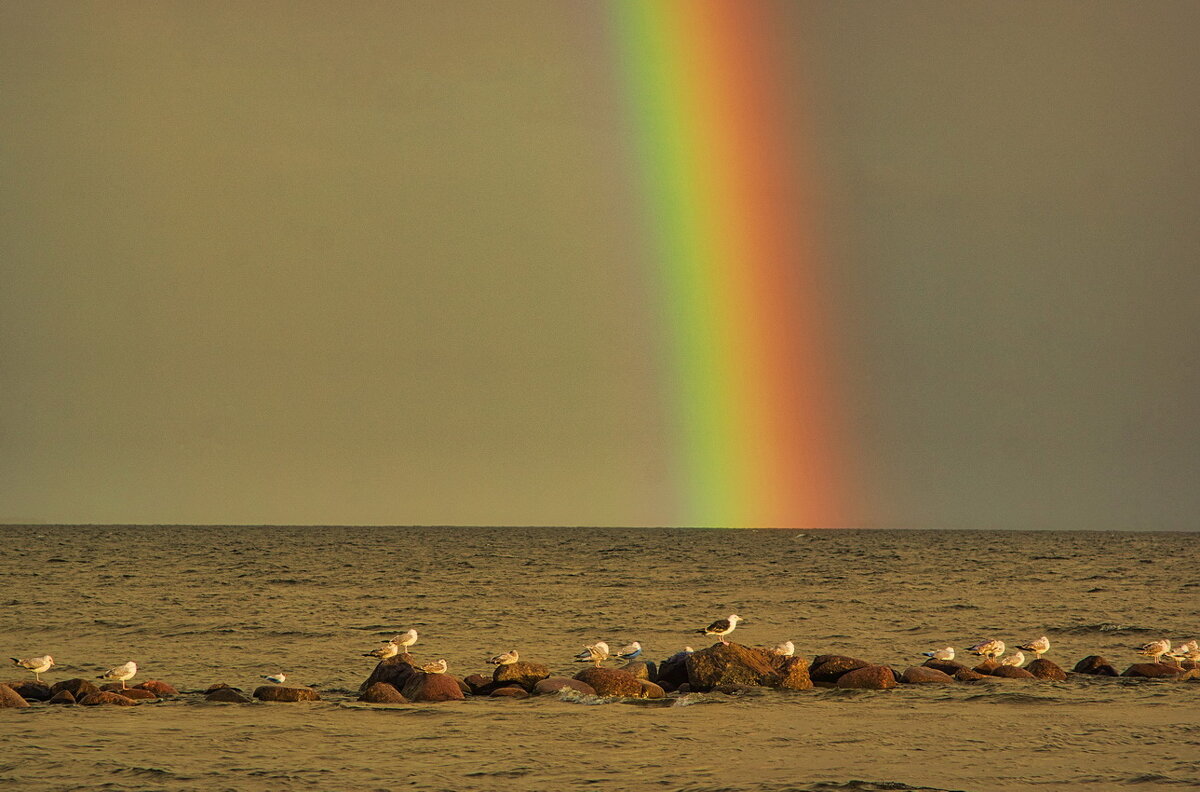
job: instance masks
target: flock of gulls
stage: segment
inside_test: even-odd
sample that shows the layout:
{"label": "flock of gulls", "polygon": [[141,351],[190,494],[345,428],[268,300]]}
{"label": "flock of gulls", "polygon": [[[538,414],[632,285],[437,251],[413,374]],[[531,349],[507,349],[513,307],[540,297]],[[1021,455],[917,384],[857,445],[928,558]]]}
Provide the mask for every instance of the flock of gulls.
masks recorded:
{"label": "flock of gulls", "polygon": [[[983,640],[962,650],[1000,664],[1021,667],[1026,659],[1024,652],[1031,652],[1036,660],[1050,650],[1050,641],[1045,635],[1017,646],[1014,652],[1005,657],[1007,647],[1004,641],[997,639]],[[1159,663],[1164,655],[1178,662],[1185,660],[1200,662],[1200,645],[1195,639],[1180,643],[1173,648],[1169,640],[1161,639],[1136,647],[1135,653]],[[572,658],[577,662],[592,663],[598,667],[607,659],[629,661],[639,658],[643,652],[641,642],[634,641],[613,652],[604,640],[586,646]],[[418,642],[418,631],[410,629],[394,636],[363,656],[382,660],[409,653],[409,649]],[[717,620],[695,633],[716,637],[724,644],[729,644],[727,637],[745,620],[735,613]],[[24,659],[10,658],[16,666],[31,671],[40,683],[40,675],[56,665],[53,656],[46,655]],[[125,683],[136,675],[138,668],[133,660],[109,669],[96,678],[120,682],[123,690]],[[515,648],[489,658],[488,662],[497,666],[516,664],[521,656]],[[945,661],[954,661],[955,647],[948,646],[920,653],[924,657]],[[786,657],[795,656],[794,642],[788,639],[768,650],[774,654]],[[420,666],[428,674],[444,674],[449,666],[444,658]],[[286,682],[287,674],[280,672],[261,677],[278,686]],[[686,646],[675,657],[693,653],[693,647]]]}

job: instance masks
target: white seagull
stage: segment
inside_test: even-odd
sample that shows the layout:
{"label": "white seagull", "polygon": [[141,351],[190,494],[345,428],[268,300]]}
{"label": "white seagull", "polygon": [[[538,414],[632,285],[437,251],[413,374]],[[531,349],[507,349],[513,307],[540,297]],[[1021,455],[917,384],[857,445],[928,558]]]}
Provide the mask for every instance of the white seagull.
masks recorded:
{"label": "white seagull", "polygon": [[606,642],[601,641],[594,644],[585,646],[581,652],[574,656],[575,662],[593,662],[598,668],[601,663],[609,657],[609,648]]}
{"label": "white seagull", "polygon": [[422,670],[428,674],[441,674],[446,672],[447,668],[447,662],[444,658],[440,660],[423,665]]}
{"label": "white seagull", "polygon": [[1169,654],[1170,657],[1174,658],[1177,662],[1187,660],[1195,662],[1200,660],[1200,648],[1194,640],[1175,647]]}
{"label": "white seagull", "polygon": [[1019,649],[1012,654],[1006,657],[1000,661],[1000,664],[1010,666],[1021,667],[1025,661],[1025,657],[1022,651]]}
{"label": "white seagull", "polygon": [[263,675],[261,678],[277,685],[282,685],[285,681],[287,677],[283,672],[270,675]]}
{"label": "white seagull", "polygon": [[738,623],[744,621],[741,617],[736,614],[732,614],[725,619],[720,619],[714,622],[707,627],[697,631],[700,634],[717,636],[723,644],[729,644],[725,637],[736,629]]}
{"label": "white seagull", "polygon": [[47,654],[42,656],[25,659],[10,658],[16,666],[30,670],[35,674],[35,679],[40,682],[40,673],[46,672],[50,668],[56,664],[52,656]]}
{"label": "white seagull", "polygon": [[108,680],[115,680],[121,682],[122,689],[126,688],[125,682],[137,674],[137,665],[133,660],[120,665],[109,669],[97,678]]}
{"label": "white seagull", "polygon": [[519,658],[518,650],[513,649],[490,658],[488,662],[495,665],[510,665],[518,662]]}
{"label": "white seagull", "polygon": [[1017,647],[1019,649],[1032,652],[1035,660],[1040,659],[1041,655],[1047,653],[1050,648],[1050,642],[1047,636],[1043,636],[1035,640],[1030,641]]}
{"label": "white seagull", "polygon": [[920,653],[921,655],[931,659],[943,661],[953,661],[955,656],[955,649],[951,646]]}
{"label": "white seagull", "polygon": [[999,657],[1004,654],[1006,648],[1003,641],[995,639],[981,641],[966,650],[978,656],[981,656],[994,661]]}
{"label": "white seagull", "polygon": [[634,641],[629,644],[616,651],[613,655],[614,659],[629,660],[634,660],[642,654],[642,647],[639,641]]}
{"label": "white seagull", "polygon": [[794,657],[795,649],[793,641],[789,640],[782,643],[777,644],[771,651],[772,654],[785,657]]}
{"label": "white seagull", "polygon": [[1146,644],[1135,650],[1140,655],[1153,658],[1153,662],[1159,663],[1161,656],[1171,651],[1171,644],[1169,640],[1165,639],[1161,639]]}
{"label": "white seagull", "polygon": [[391,658],[399,654],[399,648],[397,644],[387,641],[384,645],[368,653],[365,653],[361,656],[368,657],[373,657],[382,660]]}
{"label": "white seagull", "polygon": [[387,643],[391,643],[404,650],[404,654],[408,654],[408,648],[414,645],[418,639],[418,632],[414,629],[410,629],[404,633],[397,635],[390,639]]}

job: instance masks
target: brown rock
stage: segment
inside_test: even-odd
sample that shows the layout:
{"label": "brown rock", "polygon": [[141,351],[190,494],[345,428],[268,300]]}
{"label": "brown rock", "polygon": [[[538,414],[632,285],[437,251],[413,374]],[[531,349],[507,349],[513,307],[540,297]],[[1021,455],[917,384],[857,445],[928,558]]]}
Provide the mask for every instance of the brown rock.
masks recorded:
{"label": "brown rock", "polygon": [[1189,672],[1181,667],[1159,662],[1161,663],[1135,663],[1128,667],[1120,676],[1129,677],[1161,679],[1169,679],[1182,678],[1188,676]]}
{"label": "brown rock", "polygon": [[660,679],[656,684],[667,693],[675,692],[677,690],[676,686],[669,682]]}
{"label": "brown rock", "polygon": [[446,674],[431,674],[421,671],[410,674],[408,680],[401,692],[403,696],[411,702],[435,702],[457,700],[464,700],[465,696],[459,683],[454,677]]}
{"label": "brown rock", "polygon": [[78,678],[66,680],[58,682],[51,686],[51,691],[52,695],[57,693],[62,690],[67,690],[72,693],[76,700],[80,701],[89,694],[99,692],[99,688],[94,683],[89,680]]}
{"label": "brown rock", "polygon": [[796,690],[805,690],[813,687],[809,672],[809,663],[805,658],[793,656],[794,657],[781,657],[776,661],[776,668],[779,675],[779,680],[776,687],[783,689]]}
{"label": "brown rock", "polygon": [[925,667],[934,669],[942,672],[952,677],[960,670],[968,667],[961,663],[950,660],[939,660],[931,658],[921,664]]}
{"label": "brown rock", "polygon": [[628,673],[617,669],[588,668],[575,675],[575,679],[585,683],[593,688],[597,695],[605,697],[615,696],[632,697],[640,697],[643,691],[639,680]]}
{"label": "brown rock", "polygon": [[897,687],[895,675],[889,666],[869,665],[848,671],[838,676],[837,687],[845,689],[868,689],[879,690]]}
{"label": "brown rock", "polygon": [[596,690],[584,682],[574,679],[552,676],[537,683],[534,688],[534,693],[539,695],[556,693],[565,688],[572,689],[586,695],[596,695]]}
{"label": "brown rock", "polygon": [[402,691],[411,677],[421,670],[413,665],[414,661],[410,655],[400,654],[393,657],[385,659],[379,662],[371,674],[360,686],[360,692],[364,691],[373,684],[377,682],[385,682]]}
{"label": "brown rock", "polygon": [[265,685],[254,689],[253,697],[262,701],[277,702],[288,702],[319,701],[320,697],[318,693],[310,688],[281,686],[277,685]]}
{"label": "brown rock", "polygon": [[26,700],[6,684],[0,683],[0,708],[23,708],[31,706]]}
{"label": "brown rock", "polygon": [[1035,659],[1024,668],[1037,679],[1049,681],[1066,681],[1067,675],[1063,669],[1053,662],[1045,659]]}
{"label": "brown rock", "polygon": [[138,688],[128,688],[123,691],[112,691],[134,700],[156,700],[158,697],[151,691]]}
{"label": "brown rock", "polygon": [[532,690],[536,683],[551,676],[548,667],[543,664],[526,662],[523,661],[507,665],[499,665],[495,668],[492,679],[499,687],[515,685],[523,688],[527,691]]}
{"label": "brown rock", "polygon": [[665,690],[657,684],[646,680],[639,680],[643,691],[642,697],[648,699],[656,699],[665,698],[666,694]]}
{"label": "brown rock", "polygon": [[52,704],[76,704],[76,699],[68,690],[62,690],[52,696],[47,703]]}
{"label": "brown rock", "polygon": [[207,694],[215,691],[219,689],[223,689],[228,688],[240,691],[240,689],[236,688],[232,688],[228,684],[224,683],[214,683],[204,690],[203,692]]}
{"label": "brown rock", "polygon": [[649,661],[634,660],[625,664],[619,669],[632,674],[635,678],[652,682],[656,681],[657,675],[657,669],[654,663]]}
{"label": "brown rock", "polygon": [[525,699],[529,697],[530,693],[524,688],[514,684],[509,686],[500,687],[493,690],[488,697],[501,698]]}
{"label": "brown rock", "polygon": [[910,666],[901,675],[901,682],[908,684],[951,683],[955,681],[953,676],[935,668],[924,666]]}
{"label": "brown rock", "polygon": [[736,643],[718,644],[695,652],[686,658],[688,683],[693,690],[708,690],[724,685],[746,685],[796,689],[806,689],[811,686],[807,664],[802,658],[779,656],[768,650],[744,646]]}
{"label": "brown rock", "polygon": [[137,705],[136,701],[120,694],[108,691],[99,691],[94,693],[91,693],[78,700],[78,703],[85,706],[108,705],[130,706]]}
{"label": "brown rock", "polygon": [[688,682],[687,666],[686,661],[690,654],[686,652],[680,652],[663,661],[658,668],[658,683],[667,682],[677,686]]}
{"label": "brown rock", "polygon": [[214,702],[237,703],[248,703],[252,700],[237,689],[224,685],[213,686],[207,693],[205,697],[206,701]]}
{"label": "brown rock", "polygon": [[954,679],[961,682],[975,682],[993,679],[990,675],[980,673],[970,668],[963,667],[953,675]]}
{"label": "brown rock", "polygon": [[1073,670],[1077,673],[1096,675],[1113,676],[1118,676],[1118,670],[1102,656],[1092,655],[1081,659],[1076,665]]}
{"label": "brown rock", "polygon": [[467,685],[473,695],[487,695],[494,687],[493,680],[481,674],[471,674],[464,678],[463,682]]}
{"label": "brown rock", "polygon": [[387,683],[381,682],[373,684],[364,691],[358,700],[362,702],[380,704],[405,704],[409,702],[395,687]]}
{"label": "brown rock", "polygon": [[1000,667],[1000,663],[993,660],[984,660],[972,669],[977,673],[991,675],[996,669]]}
{"label": "brown rock", "polygon": [[121,695],[125,695],[125,692],[135,688],[123,686],[119,681],[114,683],[105,683],[100,686],[100,690],[106,692],[115,692]]}
{"label": "brown rock", "polygon": [[53,694],[46,683],[33,680],[22,680],[12,682],[4,683],[15,692],[27,701],[33,700],[40,701],[45,701],[51,698]]}
{"label": "brown rock", "polygon": [[873,665],[867,661],[852,657],[837,655],[821,655],[814,658],[809,669],[809,676],[813,683],[836,683],[841,676],[851,671]]}
{"label": "brown rock", "polygon": [[136,688],[151,691],[158,697],[162,697],[178,695],[179,691],[170,684],[157,680],[148,680],[137,685]]}
{"label": "brown rock", "polygon": [[1000,665],[992,671],[990,675],[997,678],[1016,679],[1035,679],[1034,675],[1025,669],[1019,667],[1008,665]]}

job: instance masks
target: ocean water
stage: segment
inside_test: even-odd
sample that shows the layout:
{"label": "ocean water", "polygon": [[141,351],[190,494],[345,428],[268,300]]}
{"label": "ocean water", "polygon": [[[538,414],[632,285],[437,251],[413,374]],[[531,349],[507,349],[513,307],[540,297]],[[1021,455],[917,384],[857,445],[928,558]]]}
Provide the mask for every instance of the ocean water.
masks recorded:
{"label": "ocean water", "polygon": [[731,638],[755,646],[793,639],[799,654],[846,653],[903,669],[927,649],[997,636],[1011,644],[1047,634],[1054,645],[1047,657],[1068,669],[1086,654],[1104,654],[1120,668],[1139,660],[1129,648],[1159,637],[1181,640],[1200,637],[1197,533],[855,531],[755,531],[475,528],[0,527],[0,653],[6,658],[52,653],[60,664],[45,680],[87,677],[132,658],[140,665],[137,681],[160,678],[187,692],[221,682],[251,690],[265,673],[287,671],[291,682],[315,685],[325,700],[307,704],[208,704],[195,695],[129,708],[44,707],[0,711],[0,788],[31,790],[512,790],[936,790],[1200,788],[1200,683],[1073,677],[1066,683],[1008,681],[876,691],[815,690],[730,696],[692,694],[651,702],[552,697],[379,707],[353,701],[374,662],[359,655],[412,626],[422,634],[412,653],[420,660],[447,659],[452,674],[489,673],[485,658],[511,647],[568,675],[580,669],[569,660],[585,643],[642,641],[651,660],[706,642],[695,630],[734,611],[748,620]]}

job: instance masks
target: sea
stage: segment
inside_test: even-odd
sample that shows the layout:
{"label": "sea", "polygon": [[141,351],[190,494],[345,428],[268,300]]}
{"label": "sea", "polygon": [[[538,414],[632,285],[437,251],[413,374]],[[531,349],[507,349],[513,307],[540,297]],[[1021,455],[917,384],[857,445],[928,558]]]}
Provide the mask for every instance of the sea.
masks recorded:
{"label": "sea", "polygon": [[[828,530],[824,531],[477,527],[84,527],[10,526],[0,528],[0,656],[22,658],[50,652],[58,662],[45,680],[91,677],[128,660],[137,661],[139,681],[162,679],[185,693],[176,698],[129,707],[35,706],[0,710],[0,789],[39,790],[576,790],[726,792],[825,790],[1200,790],[1200,683],[1073,675],[1065,683],[1007,680],[865,691],[830,689],[672,695],[660,700],[605,700],[574,694],[386,706],[357,703],[358,687],[375,666],[364,654],[409,627],[420,632],[412,653],[421,662],[446,658],[451,674],[490,673],[486,658],[512,648],[566,676],[579,671],[571,656],[600,639],[615,647],[638,639],[652,661],[713,643],[696,630],[734,612],[746,619],[729,638],[750,646],[793,640],[799,655],[844,654],[904,669],[933,647],[964,647],[993,636],[1013,645],[1046,634],[1053,644],[1047,658],[1069,670],[1085,655],[1102,654],[1120,669],[1140,660],[1133,649],[1153,639],[1200,638],[1199,533]],[[217,682],[250,691],[277,671],[320,692],[319,703],[208,704],[198,692]],[[28,678],[28,672],[10,666],[4,679]]]}

